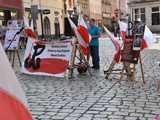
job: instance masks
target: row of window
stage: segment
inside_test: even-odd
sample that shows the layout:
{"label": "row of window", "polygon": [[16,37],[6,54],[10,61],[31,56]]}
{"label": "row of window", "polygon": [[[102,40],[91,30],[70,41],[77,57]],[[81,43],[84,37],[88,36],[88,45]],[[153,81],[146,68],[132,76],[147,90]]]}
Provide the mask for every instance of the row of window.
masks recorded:
{"label": "row of window", "polygon": [[[146,10],[145,8],[135,8],[137,9],[133,9],[133,19],[136,20],[139,18],[142,20],[140,21],[146,22],[146,13],[147,15]],[[153,7],[151,8],[152,12],[151,15],[152,25],[160,25],[160,7]]]}

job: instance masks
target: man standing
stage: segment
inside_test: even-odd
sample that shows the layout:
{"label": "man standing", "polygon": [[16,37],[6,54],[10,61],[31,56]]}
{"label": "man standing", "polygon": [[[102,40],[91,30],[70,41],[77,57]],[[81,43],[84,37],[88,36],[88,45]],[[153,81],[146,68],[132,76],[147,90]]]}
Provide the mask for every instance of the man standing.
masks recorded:
{"label": "man standing", "polygon": [[90,22],[89,32],[92,38],[89,45],[90,49],[90,54],[92,58],[92,64],[93,64],[92,68],[95,69],[99,69],[100,68],[99,61],[100,61],[99,54],[99,40],[98,40],[100,36],[100,31],[98,27],[96,26],[95,21],[94,19],[91,19]]}

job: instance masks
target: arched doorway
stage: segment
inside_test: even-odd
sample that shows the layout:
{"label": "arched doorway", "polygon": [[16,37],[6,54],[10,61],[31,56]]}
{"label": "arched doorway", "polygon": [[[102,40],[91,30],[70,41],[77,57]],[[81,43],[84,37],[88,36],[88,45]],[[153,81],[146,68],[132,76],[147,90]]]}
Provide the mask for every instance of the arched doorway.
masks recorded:
{"label": "arched doorway", "polygon": [[51,32],[50,21],[48,17],[45,17],[44,20],[44,35],[51,35]]}
{"label": "arched doorway", "polygon": [[55,26],[55,35],[56,37],[60,37],[60,25],[59,20],[57,15],[55,18],[54,24]]}

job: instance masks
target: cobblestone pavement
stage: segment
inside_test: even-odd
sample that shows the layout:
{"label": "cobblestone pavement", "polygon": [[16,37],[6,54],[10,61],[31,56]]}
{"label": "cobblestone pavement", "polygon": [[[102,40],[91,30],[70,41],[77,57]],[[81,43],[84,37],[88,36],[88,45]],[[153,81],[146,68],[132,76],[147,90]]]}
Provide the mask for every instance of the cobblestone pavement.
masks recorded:
{"label": "cobblestone pavement", "polygon": [[158,64],[158,61],[160,61],[160,52],[156,50],[147,50],[142,53],[143,60],[145,69],[145,75],[146,85],[143,85],[141,81],[141,77],[139,68],[139,64],[137,67],[136,82],[131,82],[126,80],[118,81],[117,78],[119,76],[111,76],[112,79],[108,80],[104,79],[103,68],[108,65],[111,61],[113,50],[111,43],[107,42],[107,40],[101,40],[100,44],[101,62],[101,71],[96,71],[92,70],[94,76],[90,77],[89,75],[79,75],[75,72],[74,79],[60,78],[49,77],[39,76],[31,76],[25,75],[19,72],[19,68],[15,68],[16,74],[22,85],[26,93],[30,108],[31,111],[35,120],[152,120],[158,114],[160,114],[160,98],[157,94],[156,89],[156,82],[159,78],[160,81],[160,76]]}

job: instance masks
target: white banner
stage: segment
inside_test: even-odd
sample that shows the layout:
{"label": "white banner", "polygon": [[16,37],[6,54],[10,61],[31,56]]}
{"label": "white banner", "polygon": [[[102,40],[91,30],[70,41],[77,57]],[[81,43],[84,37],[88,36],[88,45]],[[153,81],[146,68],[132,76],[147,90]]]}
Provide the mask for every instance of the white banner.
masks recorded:
{"label": "white banner", "polygon": [[71,44],[71,40],[63,41],[58,41],[51,43],[52,42],[47,43],[35,44],[34,45],[33,40],[29,39],[27,45],[25,53],[24,60],[22,68],[22,72],[27,74],[34,75],[43,75],[59,77],[64,77],[66,71],[69,66],[69,60],[70,62],[72,48]]}
{"label": "white banner", "polygon": [[12,21],[8,21],[7,26],[8,29],[5,35],[4,49],[17,49],[18,47],[19,42],[20,38],[20,30],[22,29],[23,25],[23,21],[21,20],[10,20]]}
{"label": "white banner", "polygon": [[18,34],[16,33],[20,31],[18,30],[8,30],[6,33],[4,45],[4,49],[17,49],[18,47],[19,42],[20,38],[20,34]]}

